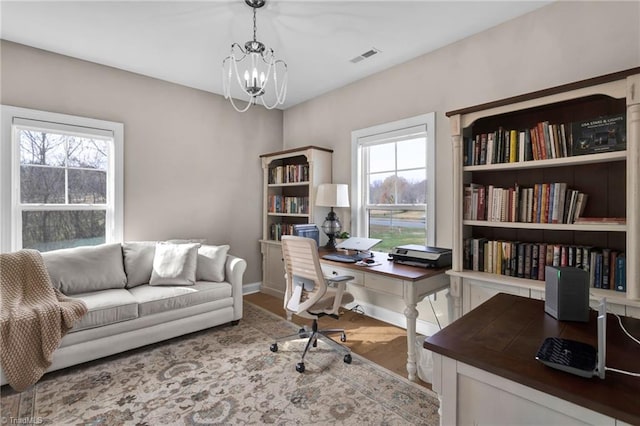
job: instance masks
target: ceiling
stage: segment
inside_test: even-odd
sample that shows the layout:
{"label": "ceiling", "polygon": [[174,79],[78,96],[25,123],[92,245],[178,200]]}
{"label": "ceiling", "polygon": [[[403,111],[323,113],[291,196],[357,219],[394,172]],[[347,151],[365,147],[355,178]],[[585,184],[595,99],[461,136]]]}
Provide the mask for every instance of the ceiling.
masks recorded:
{"label": "ceiling", "polygon": [[[546,5],[551,1],[340,1],[267,0],[266,5],[257,10],[257,38],[275,51],[276,56],[287,63],[289,71],[288,93],[284,109],[482,31]],[[222,93],[221,62],[229,54],[231,43],[236,42],[242,45],[252,38],[252,10],[243,0],[183,1],[2,1],[0,5],[0,34],[3,39],[149,76],[218,94]],[[378,54],[355,64],[349,60],[373,48],[380,50]]]}

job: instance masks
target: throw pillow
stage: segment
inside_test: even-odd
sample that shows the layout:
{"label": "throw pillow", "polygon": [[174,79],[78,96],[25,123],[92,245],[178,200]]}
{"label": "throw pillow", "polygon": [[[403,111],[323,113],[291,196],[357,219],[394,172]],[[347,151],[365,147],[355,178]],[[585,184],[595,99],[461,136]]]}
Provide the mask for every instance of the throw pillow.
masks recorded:
{"label": "throw pillow", "polygon": [[127,278],[123,266],[122,252],[120,243],[85,246],[73,248],[55,250],[43,253],[42,256],[52,281],[52,285],[66,295],[70,295],[109,289],[118,289],[125,288]]}
{"label": "throw pillow", "polygon": [[203,245],[198,250],[196,277],[197,281],[205,281],[222,282],[225,278],[225,266],[227,254],[230,247],[229,245],[214,246],[210,245]]}
{"label": "throw pillow", "polygon": [[156,242],[152,241],[140,241],[138,242],[126,242],[122,243],[122,248],[124,260],[124,266],[127,277],[127,283],[126,288],[132,288],[144,284],[149,283],[153,268],[153,263],[155,252]]}
{"label": "throw pillow", "polygon": [[181,244],[157,243],[153,263],[153,268],[149,284],[152,285],[192,285],[196,282],[197,252],[199,244]]}

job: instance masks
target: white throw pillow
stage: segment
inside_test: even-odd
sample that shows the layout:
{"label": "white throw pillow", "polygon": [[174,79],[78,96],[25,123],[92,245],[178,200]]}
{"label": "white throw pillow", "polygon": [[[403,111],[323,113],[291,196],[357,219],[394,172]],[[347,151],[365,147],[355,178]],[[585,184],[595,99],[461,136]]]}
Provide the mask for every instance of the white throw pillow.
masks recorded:
{"label": "white throw pillow", "polygon": [[229,245],[214,246],[210,245],[203,245],[198,249],[196,279],[199,281],[204,281],[223,282],[225,278],[225,266],[227,254],[230,247]]}
{"label": "white throw pillow", "polygon": [[153,268],[149,284],[152,285],[194,285],[196,277],[197,256],[199,244],[179,244],[157,243],[153,263]]}

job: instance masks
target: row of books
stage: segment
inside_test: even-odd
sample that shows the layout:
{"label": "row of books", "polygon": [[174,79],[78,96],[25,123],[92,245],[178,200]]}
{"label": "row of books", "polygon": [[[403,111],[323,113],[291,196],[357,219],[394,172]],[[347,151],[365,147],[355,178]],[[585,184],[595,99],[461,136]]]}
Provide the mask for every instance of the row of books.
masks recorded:
{"label": "row of books", "polygon": [[570,266],[584,269],[589,273],[590,287],[626,291],[626,258],[624,253],[613,249],[571,245],[544,243],[531,243],[495,240],[490,240],[486,238],[469,238],[464,240],[464,250],[463,265],[465,269],[515,277],[545,281],[545,266]]}
{"label": "row of books", "polygon": [[619,114],[611,116],[595,118],[591,120],[574,122],[569,124],[561,123],[557,124],[544,121],[537,123],[534,127],[525,129],[507,129],[500,127],[492,132],[477,134],[473,137],[464,139],[464,166],[528,161],[550,159],[602,152],[626,149],[626,114]]}
{"label": "row of books", "polygon": [[268,200],[267,211],[271,213],[300,214],[308,214],[309,210],[309,197],[298,197],[278,195],[269,195]]}
{"label": "row of books", "polygon": [[269,169],[269,176],[268,180],[269,184],[295,183],[302,182],[309,182],[309,164],[294,164],[292,165],[277,166]]}
{"label": "row of books", "polygon": [[294,225],[285,223],[274,223],[270,225],[270,240],[280,241],[283,234],[284,235],[292,235],[294,230]]}
{"label": "row of books", "polygon": [[472,183],[464,186],[463,207],[463,220],[482,220],[496,222],[551,223],[555,224],[574,223],[582,216],[588,199],[588,195],[577,190],[568,188],[565,182],[555,183],[537,183],[530,187],[521,187],[516,183],[514,187],[506,188],[496,187],[492,185],[486,186]]}

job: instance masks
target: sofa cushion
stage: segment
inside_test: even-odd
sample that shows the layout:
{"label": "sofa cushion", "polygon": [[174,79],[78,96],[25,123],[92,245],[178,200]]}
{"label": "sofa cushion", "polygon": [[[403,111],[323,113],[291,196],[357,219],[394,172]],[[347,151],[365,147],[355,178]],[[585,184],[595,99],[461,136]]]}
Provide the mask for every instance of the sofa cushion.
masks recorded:
{"label": "sofa cushion", "polygon": [[196,279],[197,255],[197,251],[200,244],[183,244],[157,243],[153,263],[153,268],[149,284],[152,285],[191,285],[195,283]]}
{"label": "sofa cushion", "polygon": [[214,245],[202,245],[198,250],[196,276],[196,280],[201,281],[206,281],[221,282],[225,280],[225,263],[230,245],[212,246]]}
{"label": "sofa cushion", "polygon": [[137,242],[126,242],[122,243],[122,249],[124,261],[124,266],[127,277],[127,288],[131,288],[143,284],[149,283],[152,272],[156,243],[155,241],[141,241]]}
{"label": "sofa cushion", "polygon": [[138,317],[138,305],[136,300],[127,289],[111,289],[93,292],[83,293],[74,295],[74,297],[84,301],[88,308],[88,312],[80,319],[69,332],[74,332],[82,330],[106,325],[128,320],[133,319]]}
{"label": "sofa cushion", "polygon": [[127,282],[127,277],[124,270],[121,246],[119,243],[94,246],[88,246],[56,250],[43,253],[42,255],[54,287],[59,289],[62,293],[70,295],[101,290],[124,288]]}
{"label": "sofa cushion", "polygon": [[139,286],[130,290],[133,297],[139,304],[138,311],[140,317],[186,307],[193,306],[198,304],[220,300],[226,298],[230,298],[232,294],[232,286],[228,283],[198,282],[191,286],[167,286],[157,287],[149,285],[145,285]]}

